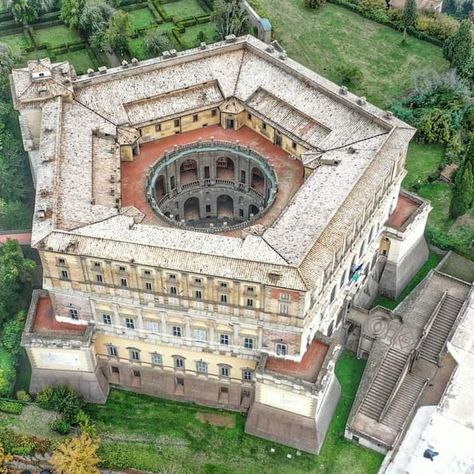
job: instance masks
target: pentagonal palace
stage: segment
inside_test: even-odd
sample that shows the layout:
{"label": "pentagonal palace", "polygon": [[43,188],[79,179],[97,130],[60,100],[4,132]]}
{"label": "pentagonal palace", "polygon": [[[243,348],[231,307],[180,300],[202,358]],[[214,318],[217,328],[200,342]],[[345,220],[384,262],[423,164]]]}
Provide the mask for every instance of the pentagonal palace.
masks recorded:
{"label": "pentagonal palace", "polygon": [[71,64],[38,60],[12,72],[12,88],[26,149],[29,153],[36,190],[32,242],[42,258],[44,288],[34,294],[23,338],[33,369],[31,391],[51,383],[70,383],[90,401],[105,402],[110,386],[248,412],[246,431],[312,452],[318,452],[341,390],[333,369],[341,348],[340,329],[352,300],[368,297],[374,282],[395,295],[417,269],[427,252],[422,235],[429,206],[409,195],[399,195],[408,143],[415,129],[289,59],[277,45],[266,45],[253,37],[227,37],[225,41],[178,53],[170,51],[157,58],[76,76]]}

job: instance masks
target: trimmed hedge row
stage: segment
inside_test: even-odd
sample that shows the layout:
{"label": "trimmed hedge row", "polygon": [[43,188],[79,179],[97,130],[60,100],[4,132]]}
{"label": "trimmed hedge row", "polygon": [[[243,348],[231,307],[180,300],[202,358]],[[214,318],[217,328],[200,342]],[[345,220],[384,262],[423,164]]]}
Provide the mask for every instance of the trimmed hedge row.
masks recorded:
{"label": "trimmed hedge row", "polygon": [[[337,5],[357,13],[373,21],[383,24],[392,28],[399,32],[403,30],[401,26],[389,18],[385,18],[373,11],[363,9],[357,4],[352,3],[348,0],[328,0],[329,2]],[[422,31],[411,27],[407,29],[409,34],[418,38],[419,39],[427,41],[438,46],[443,46],[443,40],[432,36]]]}
{"label": "trimmed hedge row", "polygon": [[0,412],[17,415],[21,415],[21,414],[23,410],[23,404],[20,402],[12,400],[0,400]]}

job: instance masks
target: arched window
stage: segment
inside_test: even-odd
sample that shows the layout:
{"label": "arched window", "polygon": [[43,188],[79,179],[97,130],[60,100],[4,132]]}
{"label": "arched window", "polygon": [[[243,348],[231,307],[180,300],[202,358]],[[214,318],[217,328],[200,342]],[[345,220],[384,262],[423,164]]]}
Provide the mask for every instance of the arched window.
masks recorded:
{"label": "arched window", "polygon": [[334,285],[332,291],[331,290],[330,302],[331,304],[334,300],[336,295],[336,289],[337,289],[336,285]]}
{"label": "arched window", "polygon": [[347,278],[347,270],[343,272],[340,282],[340,286],[341,288],[345,285]]}

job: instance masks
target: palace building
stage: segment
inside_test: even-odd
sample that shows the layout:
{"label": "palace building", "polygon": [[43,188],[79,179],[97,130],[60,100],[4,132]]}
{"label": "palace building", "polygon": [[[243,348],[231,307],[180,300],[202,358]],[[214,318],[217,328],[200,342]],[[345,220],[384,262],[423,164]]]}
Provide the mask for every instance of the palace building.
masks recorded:
{"label": "palace building", "polygon": [[71,64],[38,60],[12,72],[11,83],[25,148],[29,154],[36,191],[32,244],[39,252],[43,269],[43,290],[35,291],[22,341],[32,365],[32,393],[47,384],[68,383],[93,402],[105,402],[110,387],[247,412],[246,432],[315,453],[319,451],[341,390],[333,369],[343,342],[341,336],[348,308],[370,298],[377,286],[388,294],[397,294],[428,256],[423,232],[430,205],[400,190],[408,144],[415,129],[288,58],[278,44],[267,45],[252,37],[228,37],[225,41],[182,52],[167,51],[159,58],[127,63],[77,76]]}

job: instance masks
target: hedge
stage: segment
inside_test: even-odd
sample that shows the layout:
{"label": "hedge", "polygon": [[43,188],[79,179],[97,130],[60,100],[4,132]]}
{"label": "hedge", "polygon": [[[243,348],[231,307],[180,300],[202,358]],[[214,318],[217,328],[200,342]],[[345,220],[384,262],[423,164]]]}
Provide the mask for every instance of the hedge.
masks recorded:
{"label": "hedge", "polygon": [[11,353],[1,346],[0,347],[0,397],[7,397],[11,395],[16,375],[15,365],[16,359]]}
{"label": "hedge", "polygon": [[[358,5],[346,0],[328,0],[329,2],[337,5],[357,13],[362,16],[371,20],[388,26],[400,32],[402,29],[399,24],[398,24],[389,18],[385,19],[382,18],[373,11],[363,9]],[[407,31],[410,35],[439,46],[443,45],[444,40],[431,36],[424,32],[413,28],[408,28]]]}
{"label": "hedge", "polygon": [[22,411],[23,411],[23,404],[17,401],[9,400],[0,400],[0,411],[5,413],[17,415],[21,415]]}

